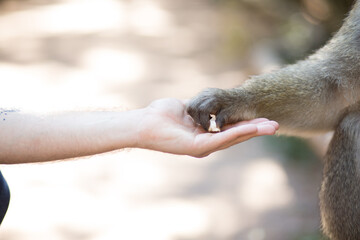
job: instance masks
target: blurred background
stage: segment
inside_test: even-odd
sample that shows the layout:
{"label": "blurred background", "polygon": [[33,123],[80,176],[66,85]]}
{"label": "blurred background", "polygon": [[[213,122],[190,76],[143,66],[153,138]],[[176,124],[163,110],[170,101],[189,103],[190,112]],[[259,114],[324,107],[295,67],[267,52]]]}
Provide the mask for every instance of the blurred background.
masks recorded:
{"label": "blurred background", "polygon": [[[305,57],[327,41],[340,26],[353,1],[347,0],[76,0],[1,0],[0,5],[0,106],[4,108],[17,108],[25,111],[48,112],[65,110],[128,109],[143,107],[156,99],[165,97],[190,98],[206,87],[230,88],[239,85],[251,75],[263,73]],[[9,210],[0,230],[0,240],[105,240],[112,239],[141,240],[145,239],[168,240],[321,240],[318,198],[322,167],[321,161],[329,135],[306,140],[290,137],[260,137],[201,159],[133,149],[66,162],[9,166],[0,166],[11,188],[12,198]]]}

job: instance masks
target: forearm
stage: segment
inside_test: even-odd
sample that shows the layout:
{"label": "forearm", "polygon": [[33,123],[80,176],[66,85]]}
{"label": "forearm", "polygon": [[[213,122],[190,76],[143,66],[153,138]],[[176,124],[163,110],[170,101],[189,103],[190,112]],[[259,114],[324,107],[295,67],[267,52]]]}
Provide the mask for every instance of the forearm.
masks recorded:
{"label": "forearm", "polygon": [[38,115],[15,112],[7,114],[5,120],[0,119],[0,163],[7,163],[5,164],[17,163],[40,162],[79,157],[101,153],[123,148],[132,147],[136,144],[136,125],[142,110],[135,110],[124,112],[71,112],[54,115],[39,116]]}
{"label": "forearm", "polygon": [[320,72],[321,67],[309,62],[302,62],[295,65],[284,68],[276,72],[255,77],[239,89],[244,92],[249,96],[247,100],[249,108],[253,110],[253,117],[265,117],[279,122],[283,131],[293,130],[308,131],[320,130],[321,131],[328,131],[333,129],[339,118],[342,111],[350,102],[346,100],[346,95],[341,87],[330,81]]}
{"label": "forearm", "polygon": [[140,148],[154,150],[169,153],[201,157],[257,136],[274,134],[278,127],[277,123],[263,119],[256,119],[252,121],[242,122],[232,126],[226,126],[223,132],[214,135],[206,132],[199,127],[186,112],[186,106],[183,101],[175,99],[161,99],[154,102],[145,108],[130,111],[118,112],[71,112],[53,115],[38,116],[38,115],[15,112],[9,112],[0,119],[0,164],[28,163],[50,161],[80,157],[102,153],[125,148]]}
{"label": "forearm", "polygon": [[[271,73],[253,77],[240,87],[226,90],[218,89],[207,89],[191,100],[188,109],[189,114],[207,130],[209,126],[209,114],[217,114],[217,124],[221,127],[227,124],[243,120],[248,120],[256,118],[267,118],[277,121],[281,126],[280,132],[292,134],[301,135],[309,133],[329,131],[333,130],[336,123],[341,115],[342,110],[356,101],[357,97],[350,101],[345,94],[346,88],[336,83],[322,71],[323,66],[320,63],[312,61],[304,61]],[[343,79],[344,85],[347,81]]]}

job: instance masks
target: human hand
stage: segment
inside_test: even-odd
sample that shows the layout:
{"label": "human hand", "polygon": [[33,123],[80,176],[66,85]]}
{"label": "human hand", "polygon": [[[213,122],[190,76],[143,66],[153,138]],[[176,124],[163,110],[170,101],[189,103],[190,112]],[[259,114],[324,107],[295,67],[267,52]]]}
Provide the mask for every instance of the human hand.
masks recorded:
{"label": "human hand", "polygon": [[177,99],[161,99],[153,102],[144,110],[141,122],[138,127],[138,132],[137,147],[170,153],[184,155],[188,155],[196,157],[204,157],[213,152],[224,149],[257,136],[268,135],[273,135],[279,127],[278,123],[262,118],[249,121],[243,121],[235,124],[224,126],[220,133],[211,133],[207,132],[199,125],[195,124],[192,118],[186,113],[186,103]]}

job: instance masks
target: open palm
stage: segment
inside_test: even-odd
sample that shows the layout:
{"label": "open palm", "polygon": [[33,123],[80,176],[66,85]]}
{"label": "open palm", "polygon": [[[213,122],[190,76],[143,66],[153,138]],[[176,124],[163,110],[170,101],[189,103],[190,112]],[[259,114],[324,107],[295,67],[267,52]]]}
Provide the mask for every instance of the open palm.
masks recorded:
{"label": "open palm", "polygon": [[139,127],[140,135],[141,136],[139,141],[140,147],[176,154],[183,154],[198,157],[203,157],[208,155],[213,152],[227,148],[233,145],[247,140],[253,137],[265,135],[271,135],[275,133],[279,126],[276,122],[261,118],[237,123],[232,125],[225,126],[220,133],[211,133],[207,132],[199,125],[195,124],[192,118],[186,113],[186,102],[176,99],[168,98],[170,99],[162,99],[155,101],[146,108],[146,113],[143,118]]}

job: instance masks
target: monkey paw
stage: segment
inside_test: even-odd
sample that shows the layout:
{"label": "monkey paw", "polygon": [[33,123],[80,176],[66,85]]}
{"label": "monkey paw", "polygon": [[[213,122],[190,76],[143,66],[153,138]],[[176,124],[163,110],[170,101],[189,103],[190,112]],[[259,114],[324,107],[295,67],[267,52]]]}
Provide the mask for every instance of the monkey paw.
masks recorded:
{"label": "monkey paw", "polygon": [[197,96],[191,99],[187,107],[188,112],[195,122],[199,124],[207,131],[208,131],[210,124],[210,115],[216,115],[216,123],[217,127],[222,128],[224,125],[236,122],[241,120],[241,116],[238,115],[240,106],[236,106],[236,103],[241,102],[238,96],[237,91],[231,90],[227,90],[211,88],[204,91]]}

